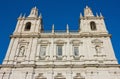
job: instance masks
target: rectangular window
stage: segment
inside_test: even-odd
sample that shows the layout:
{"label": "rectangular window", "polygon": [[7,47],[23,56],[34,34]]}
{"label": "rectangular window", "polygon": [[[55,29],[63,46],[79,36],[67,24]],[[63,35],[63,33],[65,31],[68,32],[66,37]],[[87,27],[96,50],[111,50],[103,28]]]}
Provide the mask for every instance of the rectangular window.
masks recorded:
{"label": "rectangular window", "polygon": [[75,56],[79,56],[79,47],[74,47],[73,52]]}
{"label": "rectangular window", "polygon": [[45,46],[41,46],[40,51],[40,56],[45,56],[46,54],[46,47]]}
{"label": "rectangular window", "polygon": [[57,54],[58,56],[62,56],[62,46],[60,45],[61,46],[57,46]]}

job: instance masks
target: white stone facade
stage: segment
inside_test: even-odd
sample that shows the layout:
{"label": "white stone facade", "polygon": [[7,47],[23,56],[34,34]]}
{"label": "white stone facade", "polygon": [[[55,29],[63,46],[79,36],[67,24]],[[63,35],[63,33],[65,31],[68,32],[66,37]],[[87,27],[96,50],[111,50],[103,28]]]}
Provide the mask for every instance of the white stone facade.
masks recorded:
{"label": "white stone facade", "polygon": [[59,31],[60,32],[54,30],[54,24],[50,33],[46,32],[43,28],[42,19],[42,15],[38,16],[38,10],[35,6],[31,11],[29,16],[28,17],[20,16],[17,23],[16,28],[11,38],[10,44],[5,58],[2,65],[0,65],[0,79],[120,79],[120,67],[117,62],[111,42],[110,38],[111,36],[108,32],[105,25],[104,18],[102,14],[94,16],[91,9],[87,6],[84,10],[84,15],[83,17],[81,13],[80,15],[80,27],[79,31],[74,32],[69,30],[69,26],[67,24],[67,29],[65,32]]}

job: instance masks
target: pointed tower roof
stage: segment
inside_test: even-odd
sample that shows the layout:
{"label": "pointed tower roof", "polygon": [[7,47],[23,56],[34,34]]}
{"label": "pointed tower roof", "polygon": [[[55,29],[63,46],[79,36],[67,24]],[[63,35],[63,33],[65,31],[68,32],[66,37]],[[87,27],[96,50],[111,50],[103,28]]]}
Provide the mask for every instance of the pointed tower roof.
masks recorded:
{"label": "pointed tower roof", "polygon": [[38,17],[38,10],[36,6],[32,8],[29,16],[27,17]]}
{"label": "pointed tower roof", "polygon": [[85,17],[89,17],[94,16],[92,11],[90,7],[86,6],[86,8],[84,10],[84,15]]}

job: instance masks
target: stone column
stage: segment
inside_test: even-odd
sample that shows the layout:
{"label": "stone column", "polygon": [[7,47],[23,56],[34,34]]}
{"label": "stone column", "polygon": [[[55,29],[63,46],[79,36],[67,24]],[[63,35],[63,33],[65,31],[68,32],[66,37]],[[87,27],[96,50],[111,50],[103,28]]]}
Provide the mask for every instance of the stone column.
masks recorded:
{"label": "stone column", "polygon": [[63,46],[63,60],[66,60],[67,56],[66,54],[68,52],[66,51],[67,47],[66,44],[67,44],[66,42]]}
{"label": "stone column", "polygon": [[19,38],[16,38],[16,40],[14,40],[14,42],[10,52],[9,59],[9,61],[10,59],[9,64],[13,64],[14,59],[17,51]]}
{"label": "stone column", "polygon": [[50,47],[49,56],[50,56],[50,60],[54,59],[53,56],[54,56],[53,43],[53,38],[51,38],[51,44],[48,46],[50,46],[49,49]]}
{"label": "stone column", "polygon": [[50,71],[49,70],[45,76],[47,79],[54,79],[53,74],[52,68]]}
{"label": "stone column", "polygon": [[57,57],[56,52],[56,44],[54,42],[53,47],[53,60],[56,60],[56,55]]}
{"label": "stone column", "polygon": [[32,43],[33,39],[34,38],[29,38],[29,45],[28,45],[26,54],[26,58],[25,61],[26,59],[25,64],[28,64],[30,59],[31,50],[32,48],[31,49],[32,45],[33,41]]}
{"label": "stone column", "polygon": [[73,57],[73,48],[72,44],[69,45],[70,47],[69,51],[70,49],[70,60],[71,60],[75,59]]}
{"label": "stone column", "polygon": [[35,57],[37,58],[35,58],[37,62],[39,60],[40,54],[40,44],[38,44],[37,47],[36,56]]}
{"label": "stone column", "polygon": [[66,75],[67,79],[73,79],[72,76],[72,72],[70,68],[69,71],[66,72]]}
{"label": "stone column", "polygon": [[39,38],[33,38],[32,48],[31,49],[30,60],[30,64],[34,64],[35,62],[35,56],[37,45],[37,39]]}
{"label": "stone column", "polygon": [[68,60],[70,60],[71,52],[70,48],[71,50],[70,45],[69,40],[66,45],[66,55]]}
{"label": "stone column", "polygon": [[48,43],[46,47],[47,47],[46,52],[46,60],[49,60],[50,56],[50,43]]}
{"label": "stone column", "polygon": [[27,72],[29,73],[26,73],[26,79],[33,79],[33,74],[35,73],[31,72]]}
{"label": "stone column", "polygon": [[3,79],[5,75],[5,72],[1,72],[0,75],[0,79]]}

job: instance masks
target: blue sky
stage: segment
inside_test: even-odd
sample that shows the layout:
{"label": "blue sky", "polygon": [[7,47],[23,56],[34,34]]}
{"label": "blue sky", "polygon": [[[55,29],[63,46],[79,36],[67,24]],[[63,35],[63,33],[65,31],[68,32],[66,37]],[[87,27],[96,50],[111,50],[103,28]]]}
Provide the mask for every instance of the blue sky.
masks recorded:
{"label": "blue sky", "polygon": [[95,15],[97,11],[99,15],[100,11],[101,12],[105,18],[106,25],[108,30],[111,35],[112,33],[112,38],[111,38],[115,53],[116,56],[120,64],[120,61],[120,24],[120,4],[120,0],[1,0],[0,3],[0,29],[0,64],[1,64],[3,59],[4,59],[6,52],[10,41],[9,34],[10,36],[13,32],[16,26],[18,16],[22,13],[24,14],[25,12],[26,16],[29,15],[31,8],[35,6],[39,9],[39,13],[42,13],[44,25],[45,30],[46,29],[51,29],[52,24],[55,24],[55,29],[60,29],[65,30],[66,28],[66,24],[69,24],[70,29],[74,29],[74,30],[78,29],[78,22],[80,13],[81,11],[83,15],[83,11],[86,5],[87,5],[92,8],[92,9]]}

